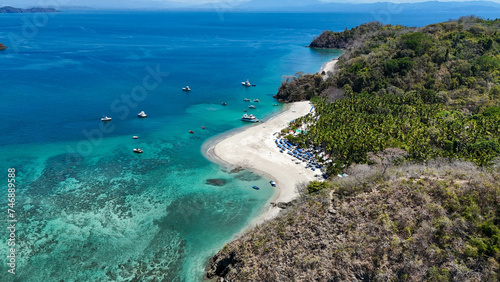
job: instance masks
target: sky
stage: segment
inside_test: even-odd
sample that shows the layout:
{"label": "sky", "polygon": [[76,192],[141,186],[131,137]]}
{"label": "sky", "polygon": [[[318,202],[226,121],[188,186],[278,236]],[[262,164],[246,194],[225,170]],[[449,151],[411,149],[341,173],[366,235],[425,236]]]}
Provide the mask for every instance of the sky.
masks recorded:
{"label": "sky", "polygon": [[[76,6],[100,8],[110,8],[114,7],[119,8],[152,8],[150,7],[162,8],[202,4],[207,3],[217,3],[228,6],[235,5],[242,2],[246,2],[251,0],[104,0],[106,1],[100,0],[0,0],[0,6],[10,6],[23,8],[34,7],[53,7]],[[404,3],[410,3],[423,2],[428,0],[319,0],[325,2],[361,3],[387,2]],[[442,2],[459,1],[461,0],[440,0]],[[500,3],[500,0],[490,0],[488,1]]]}

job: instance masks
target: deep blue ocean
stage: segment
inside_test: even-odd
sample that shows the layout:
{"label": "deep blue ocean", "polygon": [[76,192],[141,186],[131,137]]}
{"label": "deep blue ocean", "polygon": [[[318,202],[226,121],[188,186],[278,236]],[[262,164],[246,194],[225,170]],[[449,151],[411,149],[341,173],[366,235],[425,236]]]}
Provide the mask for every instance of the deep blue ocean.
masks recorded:
{"label": "deep blue ocean", "polygon": [[[249,125],[239,120],[248,105],[242,98],[261,99],[253,114],[263,119],[281,110],[282,106],[273,107],[274,98],[284,75],[292,75],[299,71],[314,73],[327,61],[340,55],[341,51],[304,48],[325,29],[338,31],[377,19],[376,14],[368,14],[184,12],[150,12],[66,11],[56,14],[0,14],[0,42],[11,48],[0,52],[0,133],[0,167],[7,184],[7,168],[16,169],[15,235],[16,275],[8,274],[9,230],[0,225],[0,281],[125,281],[133,280],[200,281],[208,260],[267,207],[275,191],[262,177],[249,171],[230,171],[207,160],[202,155],[201,146],[208,139],[232,129]],[[391,15],[389,23],[420,26],[461,16],[449,14],[413,14],[404,11]],[[1,221],[7,220],[7,185],[0,192]],[[241,82],[248,79],[257,87],[242,87]],[[105,124],[100,121],[103,114],[114,119]],[[144,110],[149,117],[140,120],[136,114]],[[132,148],[144,149],[144,154],[134,154]],[[222,186],[214,186],[206,181],[215,179]],[[192,92],[181,91],[188,84]],[[261,186],[260,190],[251,189],[252,185]]]}

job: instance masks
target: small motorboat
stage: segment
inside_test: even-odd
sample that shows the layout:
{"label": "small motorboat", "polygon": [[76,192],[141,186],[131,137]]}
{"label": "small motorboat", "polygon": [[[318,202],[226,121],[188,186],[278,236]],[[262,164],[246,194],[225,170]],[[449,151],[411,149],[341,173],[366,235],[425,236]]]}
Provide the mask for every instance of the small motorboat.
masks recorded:
{"label": "small motorboat", "polygon": [[246,98],[245,98],[242,100],[246,102],[251,101],[250,99]]}
{"label": "small motorboat", "polygon": [[138,136],[134,136],[131,138],[135,139],[138,139]]}
{"label": "small motorboat", "polygon": [[187,86],[181,89],[184,91],[191,91],[190,87],[189,86]]}
{"label": "small motorboat", "polygon": [[254,185],[254,186],[251,187],[255,189],[258,190],[261,189],[259,187]]}
{"label": "small motorboat", "polygon": [[101,119],[101,121],[105,122],[110,121],[113,119],[104,115]]}
{"label": "small motorboat", "polygon": [[278,106],[278,104],[273,104],[273,106]]}
{"label": "small motorboat", "polygon": [[254,102],[260,102],[260,100],[258,99],[254,99]]}
{"label": "small motorboat", "polygon": [[222,102],[222,103],[223,106],[227,106],[227,103],[226,102]]}
{"label": "small motorboat", "polygon": [[276,187],[276,183],[272,180],[270,180],[270,184],[272,187]]}
{"label": "small motorboat", "polygon": [[189,133],[193,134],[195,133],[191,130],[189,130]]}
{"label": "small motorboat", "polygon": [[248,87],[252,86],[248,79],[246,80],[248,81],[242,82],[242,84],[243,86]]}
{"label": "small motorboat", "polygon": [[132,152],[137,153],[143,153],[143,150],[139,148],[136,148],[132,150],[134,151]]}
{"label": "small motorboat", "polygon": [[257,108],[253,105],[250,105],[249,107],[250,109],[254,109]]}
{"label": "small motorboat", "polygon": [[147,113],[146,115],[144,111],[140,111],[142,112],[138,113],[138,117],[141,118],[146,118],[147,117]]}

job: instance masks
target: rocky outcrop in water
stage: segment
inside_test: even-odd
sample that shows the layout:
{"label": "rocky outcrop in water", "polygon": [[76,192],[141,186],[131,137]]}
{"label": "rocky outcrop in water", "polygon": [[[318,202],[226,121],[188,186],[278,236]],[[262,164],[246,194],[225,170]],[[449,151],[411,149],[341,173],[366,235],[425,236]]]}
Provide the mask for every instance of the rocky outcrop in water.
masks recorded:
{"label": "rocky outcrop in water", "polygon": [[209,270],[206,276],[209,280],[217,277],[225,277],[233,268],[233,266],[240,264],[241,260],[237,256],[236,252],[232,252],[227,255],[219,257],[219,254],[215,255],[211,260],[208,268]]}

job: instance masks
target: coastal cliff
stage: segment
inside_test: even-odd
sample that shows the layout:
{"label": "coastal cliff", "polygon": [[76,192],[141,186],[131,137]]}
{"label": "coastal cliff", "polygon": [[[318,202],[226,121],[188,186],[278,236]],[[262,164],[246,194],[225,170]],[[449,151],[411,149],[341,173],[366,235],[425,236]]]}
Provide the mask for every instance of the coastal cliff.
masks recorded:
{"label": "coastal cliff", "polygon": [[[343,97],[343,91],[339,89],[330,81],[324,81],[321,79],[323,74],[305,74],[299,73],[294,76],[287,76],[280,86],[277,94],[272,96],[281,102],[293,102],[307,100],[317,96],[327,96],[332,100]],[[314,48],[331,49],[341,49],[346,51],[340,58],[344,60],[349,58],[351,54],[349,50],[360,47],[366,40],[383,30],[393,28],[391,25],[383,25],[378,22],[370,22],[353,28],[344,30],[343,32],[324,31],[321,35],[315,38],[308,47]],[[402,28],[401,25],[395,28]]]}
{"label": "coastal cliff", "polygon": [[[308,47],[315,48],[340,49],[346,49],[357,46],[363,41],[366,36],[371,34],[376,31],[381,29],[385,26],[377,22],[369,22],[356,27],[351,29],[346,29],[342,32],[335,32],[326,30],[320,35],[314,39]],[[385,25],[388,27],[391,25]]]}
{"label": "coastal cliff", "polygon": [[294,120],[294,125],[308,124],[308,131],[293,137],[298,145],[320,147],[330,159],[322,164],[330,180],[323,182],[312,182],[302,190],[302,196],[276,218],[256,227],[227,245],[210,260],[206,276],[221,281],[298,281],[307,280],[330,281],[407,281],[498,281],[500,276],[500,133],[500,19],[486,20],[474,17],[463,17],[458,20],[415,28],[371,24],[369,28],[326,34],[313,45],[320,47],[347,48],[337,63],[334,75],[323,81],[322,76],[297,74],[283,83],[277,96],[283,102],[310,98],[315,104],[315,113]]}
{"label": "coastal cliff", "polygon": [[11,7],[12,6],[3,6],[5,7],[0,7],[0,13],[55,13],[62,12],[54,8],[44,8],[36,7],[27,9]]}

